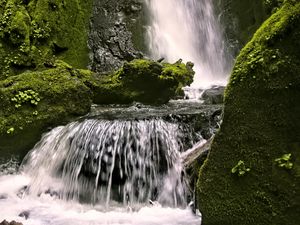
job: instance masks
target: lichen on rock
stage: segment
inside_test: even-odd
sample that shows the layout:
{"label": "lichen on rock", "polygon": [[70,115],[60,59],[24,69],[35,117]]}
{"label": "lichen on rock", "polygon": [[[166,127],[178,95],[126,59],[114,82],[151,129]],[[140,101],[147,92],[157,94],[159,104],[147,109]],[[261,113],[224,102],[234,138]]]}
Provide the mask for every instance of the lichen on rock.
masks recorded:
{"label": "lichen on rock", "polygon": [[[214,138],[208,158],[200,171],[197,187],[197,195],[198,205],[203,216],[203,225],[230,225],[234,224],[247,225],[283,224],[292,225],[299,223],[300,207],[300,161],[300,122],[299,118],[300,112],[300,51],[300,2],[293,0],[286,0],[280,9],[275,12],[260,28],[255,34],[253,38],[242,50],[236,61],[228,86],[225,92],[225,101],[223,122],[219,131]],[[244,176],[238,177],[230,171],[242,159],[251,170]],[[278,166],[276,160],[289,152],[292,156],[290,162],[293,166],[288,169]]]}

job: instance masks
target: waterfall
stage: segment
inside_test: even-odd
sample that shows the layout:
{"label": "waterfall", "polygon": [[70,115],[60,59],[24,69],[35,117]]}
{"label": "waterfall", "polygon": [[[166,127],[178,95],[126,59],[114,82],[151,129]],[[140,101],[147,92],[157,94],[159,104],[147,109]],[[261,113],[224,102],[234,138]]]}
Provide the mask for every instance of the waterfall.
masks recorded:
{"label": "waterfall", "polygon": [[149,9],[151,17],[151,23],[148,30],[149,47],[152,57],[158,59],[162,57],[171,62],[177,61],[180,58],[186,61],[191,61],[195,64],[194,68],[196,72],[192,88],[206,88],[214,84],[218,84],[225,85],[227,76],[231,67],[228,57],[225,53],[223,37],[220,26],[216,18],[212,1],[210,0],[147,0],[147,5]]}
{"label": "waterfall", "polygon": [[187,191],[183,181],[180,157],[181,146],[179,126],[159,119],[125,121],[119,120],[110,121],[105,120],[88,119],[82,122],[75,122],[63,127],[57,127],[47,134],[43,138],[26,157],[23,162],[23,171],[32,179],[26,191],[32,195],[40,195],[44,193],[49,193],[57,196],[62,199],[96,204],[100,203],[108,207],[116,202],[126,205],[144,204],[151,200],[167,206],[186,206]]}

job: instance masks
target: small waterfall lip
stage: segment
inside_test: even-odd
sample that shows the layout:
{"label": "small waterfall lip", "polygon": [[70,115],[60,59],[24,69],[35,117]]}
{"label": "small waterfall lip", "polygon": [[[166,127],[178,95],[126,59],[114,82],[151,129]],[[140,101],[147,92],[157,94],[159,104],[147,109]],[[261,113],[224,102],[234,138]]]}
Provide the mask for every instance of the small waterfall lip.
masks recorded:
{"label": "small waterfall lip", "polygon": [[103,203],[108,208],[116,202],[120,202],[124,205],[135,206],[142,204],[148,204],[148,200],[153,200],[167,206],[186,207],[188,191],[183,181],[180,154],[183,147],[179,137],[180,131],[177,125],[158,119],[121,121],[123,120],[102,120],[88,119],[81,122],[75,122],[54,129],[45,135],[42,139],[24,159],[22,165],[22,172],[32,178],[31,182],[26,191],[31,195],[40,195],[44,193],[48,193],[62,199],[74,201],[93,203]]}
{"label": "small waterfall lip", "polygon": [[[115,120],[134,120],[155,119],[159,119],[164,118],[175,115],[195,115],[200,114],[204,112],[211,112],[219,110],[222,106],[221,104],[217,104],[209,105],[203,104],[203,100],[198,100],[194,101],[193,99],[189,100],[182,99],[180,100],[172,100],[168,103],[160,106],[146,105],[137,102],[129,105],[92,105],[91,112],[88,114],[79,118],[80,121],[87,119],[92,119]],[[196,91],[200,91],[200,97],[204,90],[200,90]]]}

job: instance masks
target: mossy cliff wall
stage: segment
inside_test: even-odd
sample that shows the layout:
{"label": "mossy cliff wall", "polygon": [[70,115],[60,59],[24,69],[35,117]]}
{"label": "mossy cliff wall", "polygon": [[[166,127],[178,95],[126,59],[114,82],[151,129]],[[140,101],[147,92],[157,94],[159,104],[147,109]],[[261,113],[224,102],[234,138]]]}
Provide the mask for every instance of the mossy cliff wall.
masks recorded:
{"label": "mossy cliff wall", "polygon": [[32,70],[43,69],[46,67],[50,67],[57,58],[62,60],[78,68],[85,68],[88,63],[88,52],[87,41],[89,20],[92,8],[93,0],[0,0],[0,79],[4,79],[9,76],[21,73],[27,70]]}
{"label": "mossy cliff wall", "polygon": [[222,24],[226,38],[226,44],[230,52],[234,55],[238,54],[239,50],[250,40],[255,32],[266,19],[271,15],[272,11],[276,10],[281,4],[284,0],[218,0],[214,2],[221,25]]}
{"label": "mossy cliff wall", "polygon": [[200,170],[197,186],[197,204],[203,215],[203,225],[287,225],[299,224],[300,216],[300,80],[300,1],[286,0],[282,7],[265,22],[255,34],[253,38],[242,50],[236,61],[225,95],[225,105],[223,122],[219,131],[213,141],[208,158]]}

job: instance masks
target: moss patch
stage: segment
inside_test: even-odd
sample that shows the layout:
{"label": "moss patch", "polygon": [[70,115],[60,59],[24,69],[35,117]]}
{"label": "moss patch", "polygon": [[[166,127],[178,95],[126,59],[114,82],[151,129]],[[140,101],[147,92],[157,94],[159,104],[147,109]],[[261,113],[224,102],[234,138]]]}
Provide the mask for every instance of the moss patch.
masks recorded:
{"label": "moss patch", "polygon": [[87,34],[88,23],[93,0],[82,1],[80,0],[32,0],[28,1],[22,0],[0,0],[0,79],[4,79],[9,76],[18,74],[28,70],[44,69],[52,66],[56,58],[62,59],[73,66],[80,68],[86,68],[88,61]]}
{"label": "moss patch", "polygon": [[91,91],[83,82],[79,76],[80,72],[69,67],[64,67],[61,65],[55,68],[41,72],[31,72],[12,77],[0,82],[0,151],[2,156],[6,154],[11,154],[28,150],[37,141],[48,126],[55,126],[71,119],[79,115],[84,115],[89,111],[91,103]]}
{"label": "moss patch", "polygon": [[[300,122],[299,118],[300,110],[300,7],[300,1],[286,0],[281,8],[267,20],[255,34],[252,40],[244,47],[236,61],[225,95],[224,119],[220,130],[214,140],[207,160],[200,171],[197,187],[197,194],[198,206],[203,215],[203,225],[231,225],[235,224],[246,225],[286,224],[291,225],[299,223],[300,217]],[[230,171],[242,159],[251,170],[244,176],[237,176]],[[275,160],[290,152],[293,157],[287,162],[292,163],[293,167],[289,169],[278,166]]]}
{"label": "moss patch", "polygon": [[98,104],[119,103],[130,103],[134,101],[137,101],[148,104],[159,104],[168,102],[170,99],[183,94],[181,88],[191,84],[193,80],[194,71],[192,69],[193,65],[190,63],[185,64],[178,62],[173,64],[165,63],[160,63],[149,60],[139,59],[124,64],[124,66],[114,73],[109,75],[100,77],[100,76],[93,75],[93,81],[88,84],[94,91],[94,102]]}

